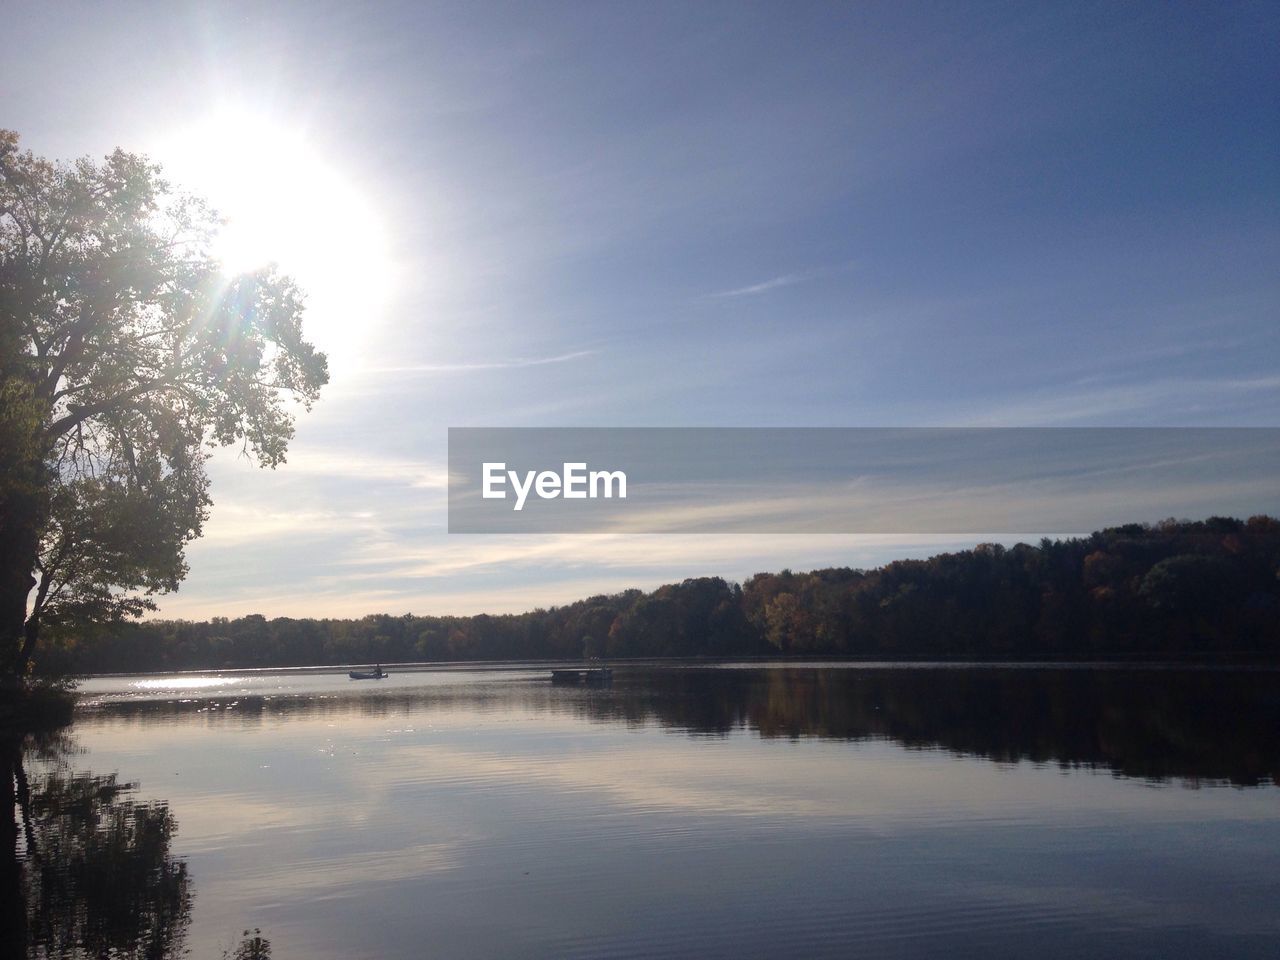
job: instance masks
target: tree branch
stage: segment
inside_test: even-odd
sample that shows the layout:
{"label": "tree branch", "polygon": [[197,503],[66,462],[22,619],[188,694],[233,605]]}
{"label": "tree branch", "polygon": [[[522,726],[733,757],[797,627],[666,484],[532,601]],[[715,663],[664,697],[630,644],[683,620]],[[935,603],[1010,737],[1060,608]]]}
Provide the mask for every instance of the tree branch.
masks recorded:
{"label": "tree branch", "polygon": [[182,382],[168,377],[162,377],[143,383],[134,388],[97,403],[77,408],[52,423],[47,430],[47,436],[54,438],[60,436],[73,427],[99,414],[110,411],[153,390],[172,387]]}

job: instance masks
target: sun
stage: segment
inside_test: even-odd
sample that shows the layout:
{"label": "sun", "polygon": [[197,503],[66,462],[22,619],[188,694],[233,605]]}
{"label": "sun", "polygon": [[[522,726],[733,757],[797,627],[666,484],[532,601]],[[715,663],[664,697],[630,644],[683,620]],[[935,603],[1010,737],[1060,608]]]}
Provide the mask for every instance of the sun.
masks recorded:
{"label": "sun", "polygon": [[360,338],[379,320],[389,298],[393,280],[386,225],[357,172],[341,168],[303,126],[243,108],[223,107],[163,138],[152,153],[174,186],[206,198],[226,222],[213,250],[228,274],[248,272],[273,263],[296,280],[308,298],[304,324],[308,337],[339,363],[358,351]]}

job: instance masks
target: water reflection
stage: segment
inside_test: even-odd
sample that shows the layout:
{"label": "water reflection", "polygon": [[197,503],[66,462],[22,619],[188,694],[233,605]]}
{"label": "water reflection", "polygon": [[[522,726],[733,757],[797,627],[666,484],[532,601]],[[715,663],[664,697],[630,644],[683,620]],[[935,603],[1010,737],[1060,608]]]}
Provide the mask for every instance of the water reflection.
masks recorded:
{"label": "water reflection", "polygon": [[1101,770],[1154,782],[1227,783],[1246,788],[1280,781],[1280,672],[1167,669],[1088,669],[806,668],[796,669],[619,669],[612,691],[561,689],[528,674],[454,684],[269,696],[240,694],[228,699],[135,700],[100,703],[95,709],[101,716],[145,722],[203,714],[209,723],[254,723],[269,718],[410,716],[461,709],[502,713],[515,709],[632,726],[657,725],[698,737],[723,737],[744,729],[765,738],[811,738],[848,741],[887,740],[912,749],[941,749],[1003,763],[1026,762]]}
{"label": "water reflection", "polygon": [[235,677],[213,676],[203,677],[173,676],[175,677],[149,678],[135,681],[133,685],[141,691],[191,690],[210,690],[232,686],[236,683]]}
{"label": "water reflection", "polygon": [[0,837],[3,879],[0,896],[6,914],[0,941],[0,953],[7,957],[57,957],[168,958],[181,954],[192,900],[186,863],[170,854],[177,823],[166,805],[132,798],[133,785],[119,782],[114,774],[103,776],[73,770],[67,761],[72,746],[64,736],[41,739],[8,740],[0,744],[0,814],[7,836]]}
{"label": "water reflection", "polygon": [[[631,668],[608,690],[551,686],[548,669],[448,675],[399,672],[375,688],[338,675],[242,677],[205,695],[181,689],[140,698],[135,678],[96,681],[75,728],[89,767],[127,771],[165,799],[184,825],[177,850],[200,880],[200,897],[186,938],[198,956],[216,956],[228,932],[259,925],[271,931],[275,959],[455,957],[879,957],[1272,956],[1280,927],[1272,905],[1280,850],[1275,788],[1280,673],[1258,672],[835,668]],[[1252,789],[1148,789],[1144,780],[1256,784]]]}

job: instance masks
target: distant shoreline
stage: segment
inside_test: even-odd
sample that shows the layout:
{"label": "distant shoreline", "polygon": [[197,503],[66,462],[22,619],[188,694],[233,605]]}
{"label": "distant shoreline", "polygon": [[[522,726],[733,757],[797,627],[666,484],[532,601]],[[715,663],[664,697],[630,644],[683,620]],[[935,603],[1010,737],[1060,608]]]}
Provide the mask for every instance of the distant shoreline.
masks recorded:
{"label": "distant shoreline", "polygon": [[600,656],[613,662],[709,662],[992,663],[1280,663],[1280,519],[1259,516],[1125,525],[1078,538],[1004,547],[996,544],[868,569],[842,567],[757,574],[740,584],[717,577],[692,577],[646,592],[636,588],[518,614],[457,616],[376,614],[354,619],[246,616],[195,621],[149,621],[50,629],[36,669],[52,676],[251,669],[320,669],[380,664],[471,670],[508,663],[562,664]]}
{"label": "distant shoreline", "polygon": [[[1262,653],[1255,658],[1238,655],[1215,658],[1095,658],[1088,660],[891,660],[851,657],[807,657],[785,658],[774,656],[717,658],[697,657],[621,658],[607,660],[609,666],[626,668],[665,667],[697,667],[790,668],[811,669],[860,667],[866,669],[1000,669],[1094,670],[1117,669],[1151,670],[1246,670],[1280,671],[1280,662]],[[266,667],[240,667],[147,671],[126,671],[80,674],[75,679],[100,679],[137,676],[144,677],[223,675],[316,674],[344,674],[353,669],[368,666],[365,661],[342,664],[320,664]],[[525,659],[496,661],[405,662],[382,662],[383,669],[417,672],[501,672],[515,670],[537,670],[582,667],[584,661],[565,659]]]}

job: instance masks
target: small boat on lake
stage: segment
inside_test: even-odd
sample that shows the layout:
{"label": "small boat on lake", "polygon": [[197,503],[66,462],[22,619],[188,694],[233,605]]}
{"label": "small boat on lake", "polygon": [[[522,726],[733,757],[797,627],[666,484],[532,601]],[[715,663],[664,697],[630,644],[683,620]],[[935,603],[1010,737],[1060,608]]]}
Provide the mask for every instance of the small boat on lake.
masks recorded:
{"label": "small boat on lake", "polygon": [[556,684],[583,684],[599,686],[608,686],[612,685],[613,673],[612,669],[605,667],[598,668],[578,669],[557,669],[551,671],[551,683]]}
{"label": "small boat on lake", "polygon": [[353,671],[349,672],[349,679],[356,680],[383,679],[389,675],[378,665],[375,671],[370,672],[362,671]]}

